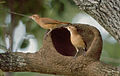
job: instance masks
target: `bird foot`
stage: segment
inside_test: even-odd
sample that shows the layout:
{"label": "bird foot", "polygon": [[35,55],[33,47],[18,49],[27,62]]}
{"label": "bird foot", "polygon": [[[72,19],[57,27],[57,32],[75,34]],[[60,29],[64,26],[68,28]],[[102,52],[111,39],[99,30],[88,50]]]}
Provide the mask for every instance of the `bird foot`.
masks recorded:
{"label": "bird foot", "polygon": [[77,56],[79,52],[80,51],[76,52],[75,56],[73,57],[76,58],[77,58]]}
{"label": "bird foot", "polygon": [[[81,55],[86,56],[86,51],[84,50]],[[78,55],[80,51],[76,52],[76,53],[74,57],[75,58],[77,58],[77,54]]]}

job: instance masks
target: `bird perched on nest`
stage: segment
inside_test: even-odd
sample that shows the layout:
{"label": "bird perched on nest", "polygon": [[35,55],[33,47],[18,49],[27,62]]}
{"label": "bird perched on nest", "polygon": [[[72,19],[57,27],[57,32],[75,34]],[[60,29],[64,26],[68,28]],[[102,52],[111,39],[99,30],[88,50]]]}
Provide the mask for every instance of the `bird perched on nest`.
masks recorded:
{"label": "bird perched on nest", "polygon": [[[83,52],[82,53],[83,54],[84,53],[85,55],[85,50],[86,46],[84,41],[83,40],[81,36],[77,31],[77,29],[73,26],[68,26],[64,28],[67,28],[69,30],[70,34],[70,38],[71,42],[76,49],[77,52],[76,53],[74,57],[76,58],[79,52]],[[81,53],[80,53],[80,54],[81,54]]]}
{"label": "bird perched on nest", "polygon": [[39,15],[35,14],[31,16],[28,17],[32,19],[43,28],[45,29],[49,29],[50,31],[46,34],[48,35],[53,29],[59,27],[57,26],[64,24],[62,25],[66,24],[70,24],[66,22],[62,22],[49,18],[41,18]]}

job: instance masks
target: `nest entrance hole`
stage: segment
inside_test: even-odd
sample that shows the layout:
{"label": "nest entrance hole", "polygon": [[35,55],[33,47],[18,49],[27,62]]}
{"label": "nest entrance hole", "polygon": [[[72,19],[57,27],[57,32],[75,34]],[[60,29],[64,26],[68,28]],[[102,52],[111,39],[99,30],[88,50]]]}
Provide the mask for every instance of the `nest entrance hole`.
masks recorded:
{"label": "nest entrance hole", "polygon": [[65,28],[58,28],[54,29],[51,33],[51,36],[53,44],[56,50],[61,54],[67,56],[74,56],[76,52],[76,50],[72,44],[70,40],[70,32]]}

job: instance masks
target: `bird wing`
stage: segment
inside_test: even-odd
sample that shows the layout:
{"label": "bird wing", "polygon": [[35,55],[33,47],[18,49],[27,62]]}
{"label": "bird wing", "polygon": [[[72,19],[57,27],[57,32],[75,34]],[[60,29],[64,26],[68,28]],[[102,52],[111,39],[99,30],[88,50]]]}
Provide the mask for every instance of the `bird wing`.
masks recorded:
{"label": "bird wing", "polygon": [[41,19],[43,23],[48,24],[69,24],[66,22],[61,22],[53,19],[47,18],[43,18]]}

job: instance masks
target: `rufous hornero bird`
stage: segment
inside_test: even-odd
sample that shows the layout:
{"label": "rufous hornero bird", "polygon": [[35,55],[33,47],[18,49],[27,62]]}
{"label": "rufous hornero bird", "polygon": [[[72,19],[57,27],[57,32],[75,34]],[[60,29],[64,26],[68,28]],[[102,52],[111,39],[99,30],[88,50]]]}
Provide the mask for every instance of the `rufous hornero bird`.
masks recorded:
{"label": "rufous hornero bird", "polygon": [[68,27],[64,27],[67,28],[69,30],[70,34],[70,39],[72,44],[75,48],[76,49],[76,53],[74,57],[76,58],[78,54],[79,53],[85,55],[86,47],[85,43],[81,35],[77,32],[77,28],[73,26],[66,26]]}
{"label": "rufous hornero bird", "polygon": [[69,24],[71,23],[58,21],[50,18],[41,18],[39,15],[35,14],[31,16],[28,17],[34,20],[38,25],[45,29],[49,29],[50,31],[46,34],[48,35],[53,29],[58,27],[58,26],[66,24],[64,25]]}

